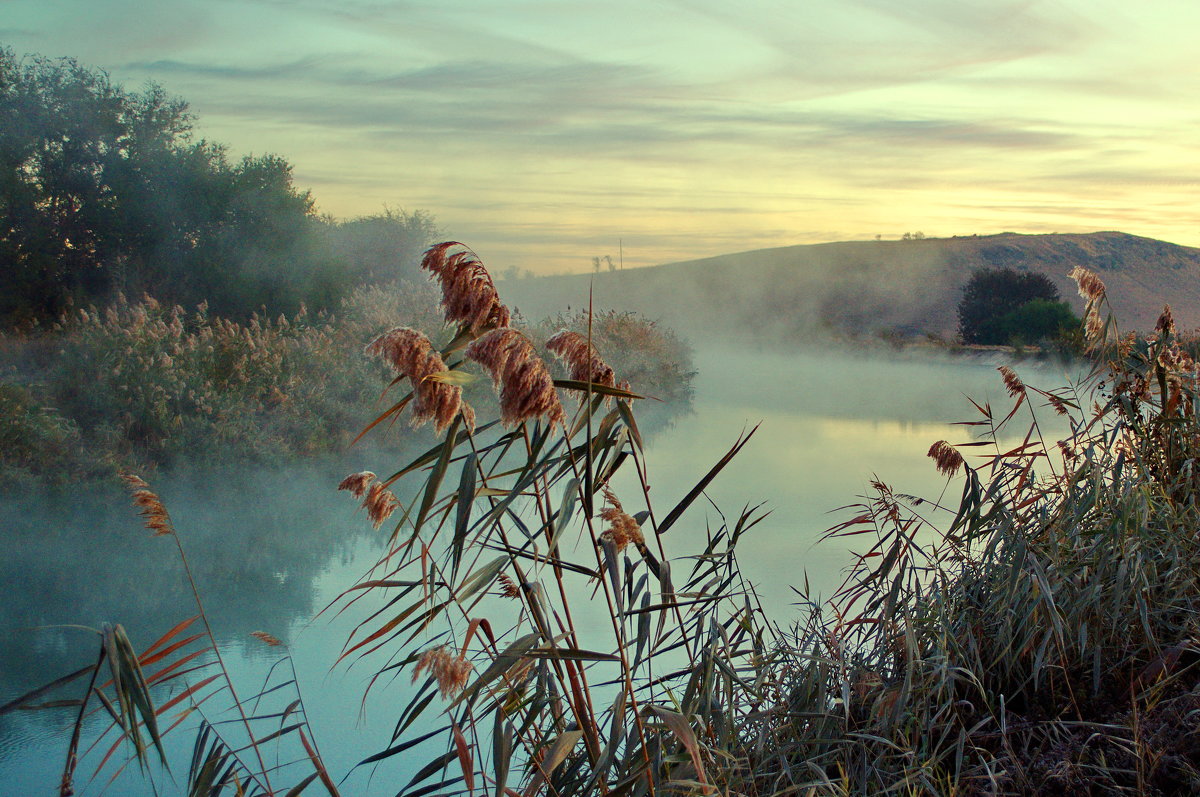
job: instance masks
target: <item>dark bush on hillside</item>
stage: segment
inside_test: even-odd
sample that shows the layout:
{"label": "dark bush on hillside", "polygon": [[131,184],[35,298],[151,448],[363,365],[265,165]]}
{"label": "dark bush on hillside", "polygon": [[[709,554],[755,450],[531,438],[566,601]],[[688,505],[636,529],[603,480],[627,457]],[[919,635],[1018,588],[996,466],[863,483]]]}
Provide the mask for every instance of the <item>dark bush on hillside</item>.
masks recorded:
{"label": "dark bush on hillside", "polygon": [[[1001,325],[1001,319],[1032,301],[1041,299],[1053,304],[1059,301],[1059,293],[1054,284],[1042,274],[1020,272],[1007,268],[1003,269],[976,271],[964,287],[963,296],[958,307],[959,333],[964,343],[987,344],[1008,344],[1011,337]],[[1027,333],[1020,336],[1027,342],[1034,338]]]}
{"label": "dark bush on hillside", "polygon": [[1044,299],[1034,299],[996,319],[992,325],[997,337],[1007,343],[1034,343],[1057,340],[1079,328],[1081,321],[1065,302],[1057,302]]}

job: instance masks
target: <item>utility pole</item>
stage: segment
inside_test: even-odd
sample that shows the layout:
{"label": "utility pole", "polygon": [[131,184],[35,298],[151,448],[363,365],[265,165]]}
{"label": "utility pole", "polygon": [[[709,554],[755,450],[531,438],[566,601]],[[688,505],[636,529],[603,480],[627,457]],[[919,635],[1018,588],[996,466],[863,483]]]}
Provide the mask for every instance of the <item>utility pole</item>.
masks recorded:
{"label": "utility pole", "polygon": [[619,237],[619,269],[623,270],[623,239]]}

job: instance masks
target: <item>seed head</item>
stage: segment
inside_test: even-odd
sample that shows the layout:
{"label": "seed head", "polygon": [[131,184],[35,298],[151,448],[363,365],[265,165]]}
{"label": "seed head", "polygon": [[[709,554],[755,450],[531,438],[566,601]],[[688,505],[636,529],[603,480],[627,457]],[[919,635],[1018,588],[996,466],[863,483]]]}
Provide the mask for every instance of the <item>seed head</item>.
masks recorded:
{"label": "seed head", "polygon": [[934,443],[929,450],[927,455],[935,461],[937,470],[947,476],[953,476],[964,463],[962,455],[950,444],[943,439]]}
{"label": "seed head", "polygon": [[1002,376],[1006,389],[1011,397],[1016,397],[1025,391],[1025,385],[1012,368],[1005,365],[998,368]]}
{"label": "seed head", "polygon": [[1090,303],[1096,303],[1105,297],[1106,289],[1102,280],[1093,272],[1080,266],[1076,266],[1070,271],[1068,276],[1076,282],[1080,296]]}
{"label": "seed head", "polygon": [[349,492],[356,498],[362,498],[366,492],[371,482],[375,480],[376,476],[373,472],[367,471],[351,474],[341,481],[337,488],[340,491],[344,490]]}
{"label": "seed head", "polygon": [[619,552],[632,543],[639,546],[644,544],[644,537],[639,524],[633,517],[625,513],[620,502],[611,490],[604,488],[604,496],[611,506],[603,508],[599,514],[602,519],[611,524],[609,529],[602,533],[601,538],[611,540]]}
{"label": "seed head", "polygon": [[132,503],[138,508],[140,516],[144,519],[144,526],[154,532],[154,536],[165,536],[173,533],[173,527],[166,509],[157,495],[149,489],[149,485],[144,480],[132,473],[123,473],[121,477],[131,489]]}
{"label": "seed head", "polygon": [[[511,312],[500,302],[493,280],[474,252],[459,242],[451,241],[438,244],[425,251],[420,268],[430,272],[431,278],[437,280],[442,290],[442,307],[447,323],[457,323],[474,334],[491,328],[508,326],[511,322]],[[455,247],[461,247],[462,251],[448,254]]]}
{"label": "seed head", "polygon": [[553,385],[553,381],[544,363],[537,355],[531,343],[522,333],[509,327],[500,327],[486,333],[471,343],[465,351],[466,358],[478,363],[488,371],[499,394],[502,420],[506,425],[515,425],[537,417],[545,417],[552,423],[564,421],[565,414]]}
{"label": "seed head", "polygon": [[413,677],[414,683],[422,673],[428,671],[436,680],[443,698],[449,699],[459,692],[466,684],[474,666],[462,655],[454,655],[444,645],[424,651],[418,658]]}
{"label": "seed head", "polygon": [[282,645],[282,643],[279,639],[268,633],[263,631],[252,631],[249,635],[269,646],[274,647]]}
{"label": "seed head", "polygon": [[500,595],[507,598],[516,598],[520,597],[520,588],[508,574],[500,574],[498,580],[501,586]]}
{"label": "seed head", "polygon": [[1158,319],[1155,328],[1160,338],[1167,336],[1176,336],[1176,327],[1172,312],[1169,305],[1164,305],[1163,310]]}
{"label": "seed head", "polygon": [[556,355],[567,367],[571,380],[590,382],[612,387],[616,384],[613,369],[602,360],[597,350],[586,337],[578,333],[565,329],[558,332],[547,341],[546,346],[548,350]]}
{"label": "seed head", "polygon": [[378,529],[393,513],[400,503],[395,495],[389,490],[385,488],[382,482],[376,482],[370,485],[362,504],[373,524],[374,528]]}
{"label": "seed head", "polygon": [[449,370],[441,357],[424,334],[408,327],[396,327],[378,336],[367,345],[366,353],[379,356],[389,363],[399,376],[407,376],[412,384],[415,398],[411,422],[416,428],[428,421],[433,421],[436,432],[440,434],[460,412],[468,419],[468,425],[473,428],[474,411],[463,411],[462,387],[439,380],[439,376],[447,374]]}

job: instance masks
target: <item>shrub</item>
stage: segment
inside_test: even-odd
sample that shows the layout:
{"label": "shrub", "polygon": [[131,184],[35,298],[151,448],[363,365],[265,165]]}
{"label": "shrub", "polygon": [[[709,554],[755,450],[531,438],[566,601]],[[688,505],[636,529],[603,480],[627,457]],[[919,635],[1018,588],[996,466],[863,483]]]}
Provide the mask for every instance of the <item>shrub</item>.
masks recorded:
{"label": "shrub", "polygon": [[[1050,280],[1042,274],[1020,272],[1007,268],[991,270],[976,270],[964,287],[962,298],[958,306],[959,333],[964,342],[980,344],[1007,344],[1010,338],[999,326],[1000,320],[1029,302],[1039,299],[1058,303],[1058,290]],[[1027,343],[1030,337],[1023,337]]]}

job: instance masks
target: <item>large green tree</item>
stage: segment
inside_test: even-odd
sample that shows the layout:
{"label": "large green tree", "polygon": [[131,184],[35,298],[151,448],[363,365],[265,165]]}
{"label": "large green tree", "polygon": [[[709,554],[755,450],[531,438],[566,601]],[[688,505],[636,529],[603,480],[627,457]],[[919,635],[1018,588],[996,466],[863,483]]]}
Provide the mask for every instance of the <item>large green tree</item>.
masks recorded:
{"label": "large green tree", "polygon": [[[1058,289],[1050,279],[1039,273],[1004,269],[976,270],[964,287],[962,298],[958,307],[959,333],[964,342],[980,344],[1007,344],[1018,333],[1024,332],[1024,342],[1031,342],[1042,336],[1044,325],[1057,328],[1062,314],[1057,311],[1070,308],[1048,308],[1053,320],[1047,321],[1048,305],[1060,304]],[[1039,300],[1045,304],[1034,305],[1038,312],[1021,314],[1017,312],[1031,303]],[[1034,325],[1037,329],[1023,329],[1026,322]]]}
{"label": "large green tree", "polygon": [[115,86],[104,72],[82,66],[72,59],[18,58],[10,49],[0,49],[0,322],[52,319],[73,303],[101,299],[116,290],[149,293],[184,304],[208,301],[214,312],[242,315],[264,305],[272,310],[293,311],[302,300],[323,306],[338,294],[342,264],[316,241],[320,236],[311,196],[293,186],[290,164],[275,155],[248,157],[231,163],[222,147],[194,137],[187,105],[153,84],[139,93]]}

